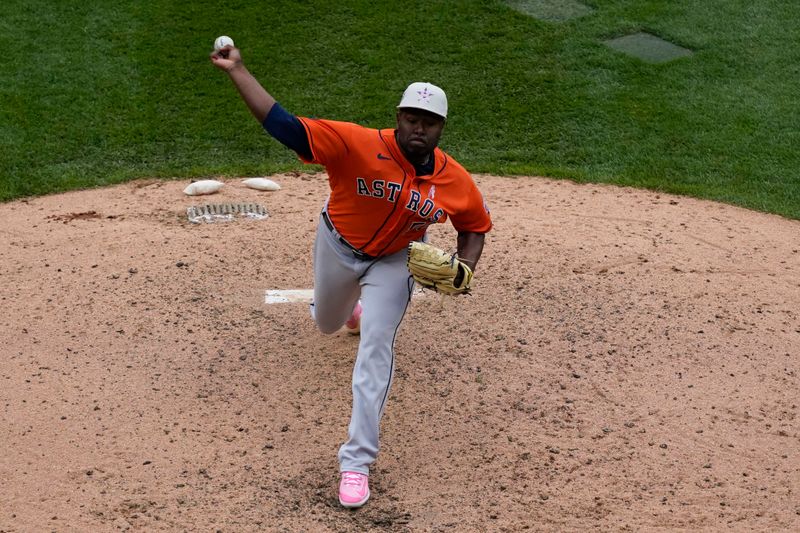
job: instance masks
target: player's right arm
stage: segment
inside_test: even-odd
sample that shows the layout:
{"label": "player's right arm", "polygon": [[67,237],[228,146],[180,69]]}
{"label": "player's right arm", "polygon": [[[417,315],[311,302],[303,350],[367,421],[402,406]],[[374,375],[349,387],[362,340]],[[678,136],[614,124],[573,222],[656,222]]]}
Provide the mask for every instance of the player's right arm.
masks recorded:
{"label": "player's right arm", "polygon": [[239,49],[228,45],[220,50],[213,52],[210,56],[212,63],[218,68],[226,72],[234,84],[253,115],[260,123],[264,121],[275,103],[274,99],[244,66]]}
{"label": "player's right arm", "polygon": [[261,123],[265,130],[277,140],[294,151],[302,158],[310,161],[313,157],[305,129],[297,117],[283,109],[244,66],[239,49],[229,45],[209,55],[214,65],[227,73],[255,118]]}

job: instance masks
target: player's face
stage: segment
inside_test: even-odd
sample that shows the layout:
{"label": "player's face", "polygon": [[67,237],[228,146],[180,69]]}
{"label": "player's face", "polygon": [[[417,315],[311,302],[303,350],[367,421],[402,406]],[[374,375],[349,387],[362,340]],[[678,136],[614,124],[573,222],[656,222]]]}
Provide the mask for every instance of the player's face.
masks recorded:
{"label": "player's face", "polygon": [[417,159],[426,156],[436,148],[442,133],[444,125],[444,119],[426,111],[420,110],[400,110],[397,114],[397,121],[398,143],[405,153],[412,158]]}

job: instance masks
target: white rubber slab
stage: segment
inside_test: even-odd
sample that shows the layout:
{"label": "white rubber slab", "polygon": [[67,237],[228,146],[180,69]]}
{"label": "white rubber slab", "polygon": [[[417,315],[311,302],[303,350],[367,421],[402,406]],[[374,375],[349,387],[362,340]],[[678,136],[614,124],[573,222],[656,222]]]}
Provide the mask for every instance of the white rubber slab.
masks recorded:
{"label": "white rubber slab", "polygon": [[313,289],[296,289],[292,290],[267,290],[265,293],[265,304],[291,303],[295,303],[299,302],[304,303],[310,303],[313,298]]}
{"label": "white rubber slab", "polygon": [[[313,289],[294,289],[290,290],[265,290],[265,304],[294,303],[311,303],[313,299]],[[420,288],[416,287],[413,294],[414,298],[423,296],[427,294],[436,294],[430,291],[424,291]]]}

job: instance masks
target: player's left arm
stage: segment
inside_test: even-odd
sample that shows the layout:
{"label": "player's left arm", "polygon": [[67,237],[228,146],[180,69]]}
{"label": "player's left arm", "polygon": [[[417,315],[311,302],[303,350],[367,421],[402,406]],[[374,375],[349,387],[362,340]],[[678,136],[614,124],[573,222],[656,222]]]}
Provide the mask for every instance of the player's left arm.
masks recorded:
{"label": "player's left arm", "polygon": [[467,264],[473,272],[474,272],[484,246],[485,234],[481,233],[467,232],[459,232],[457,239],[457,253],[459,260]]}
{"label": "player's left arm", "polygon": [[491,230],[492,222],[488,207],[473,180],[467,174],[467,182],[466,192],[458,198],[463,202],[462,209],[452,215],[451,220],[458,233],[457,242],[457,256],[463,262],[474,272],[483,250],[485,239],[485,233]]}

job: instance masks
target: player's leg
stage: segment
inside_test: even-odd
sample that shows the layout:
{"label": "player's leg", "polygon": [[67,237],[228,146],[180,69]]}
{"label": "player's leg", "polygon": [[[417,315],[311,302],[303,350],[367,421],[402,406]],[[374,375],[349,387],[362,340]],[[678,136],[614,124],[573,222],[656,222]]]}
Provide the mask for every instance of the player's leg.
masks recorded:
{"label": "player's leg", "polygon": [[314,300],[311,306],[311,313],[319,329],[324,333],[333,333],[339,330],[350,317],[358,300],[360,291],[359,280],[361,262],[354,258],[351,251],[338,241],[337,236],[320,220],[314,245],[313,259],[314,281]]}
{"label": "player's leg", "polygon": [[388,397],[394,371],[394,341],[410,300],[414,282],[408,272],[406,264],[407,252],[403,250],[377,261],[368,268],[361,279],[361,299],[363,310],[359,348],[353,373],[353,405],[347,440],[339,449],[340,470],[367,474],[378,453],[379,443],[379,424]]}

